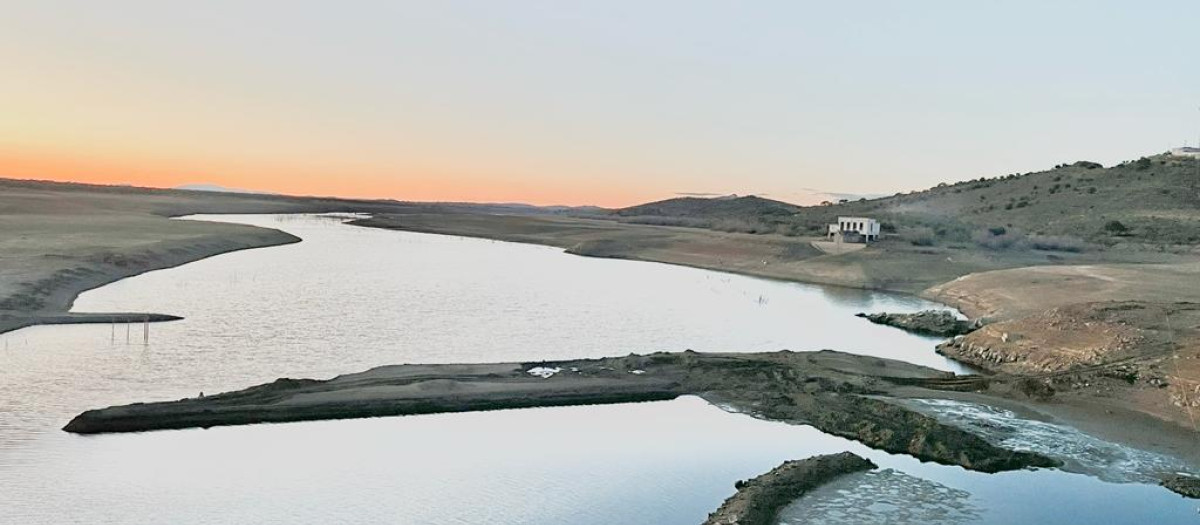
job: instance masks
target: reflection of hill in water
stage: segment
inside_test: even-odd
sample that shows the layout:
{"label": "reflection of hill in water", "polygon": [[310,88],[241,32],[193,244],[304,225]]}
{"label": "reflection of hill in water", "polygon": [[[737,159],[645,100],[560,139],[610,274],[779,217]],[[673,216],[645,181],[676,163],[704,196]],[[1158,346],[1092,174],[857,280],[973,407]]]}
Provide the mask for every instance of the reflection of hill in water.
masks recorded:
{"label": "reflection of hill in water", "polygon": [[945,525],[976,522],[980,517],[980,511],[971,500],[970,493],[889,469],[848,475],[814,490],[781,511],[779,523],[784,524],[818,523],[831,525],[872,523]]}

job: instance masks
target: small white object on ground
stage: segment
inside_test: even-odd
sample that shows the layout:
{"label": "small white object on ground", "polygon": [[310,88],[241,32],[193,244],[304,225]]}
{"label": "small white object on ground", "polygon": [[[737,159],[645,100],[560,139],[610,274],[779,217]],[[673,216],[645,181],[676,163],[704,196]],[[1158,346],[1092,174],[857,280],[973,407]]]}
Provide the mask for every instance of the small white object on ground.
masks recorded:
{"label": "small white object on ground", "polygon": [[643,370],[638,369],[640,370],[634,370],[630,371],[630,373],[638,375],[644,374],[646,372]]}
{"label": "small white object on ground", "polygon": [[531,375],[537,376],[546,379],[552,376],[561,371],[561,368],[556,367],[552,368],[544,367],[535,367],[528,370],[527,373]]}

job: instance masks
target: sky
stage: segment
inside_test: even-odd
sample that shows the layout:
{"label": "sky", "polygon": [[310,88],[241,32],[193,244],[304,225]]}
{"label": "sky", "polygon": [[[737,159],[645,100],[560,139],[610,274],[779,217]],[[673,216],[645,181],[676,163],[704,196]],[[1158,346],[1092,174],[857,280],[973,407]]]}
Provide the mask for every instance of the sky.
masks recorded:
{"label": "sky", "polygon": [[290,194],[423,200],[622,206],[684,194],[756,194],[804,204],[828,194],[890,194],[952,181],[1043,169],[1084,158],[1109,164],[1200,141],[1200,2],[931,1],[885,2],[659,0],[655,1],[254,1],[0,0],[0,176],[164,187],[200,183]]}

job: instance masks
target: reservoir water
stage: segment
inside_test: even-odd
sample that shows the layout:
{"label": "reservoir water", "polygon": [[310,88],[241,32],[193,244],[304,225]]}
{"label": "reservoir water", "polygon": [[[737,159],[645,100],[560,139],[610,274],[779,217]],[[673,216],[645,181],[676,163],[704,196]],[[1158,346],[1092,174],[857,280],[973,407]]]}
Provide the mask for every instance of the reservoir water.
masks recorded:
{"label": "reservoir water", "polygon": [[[402,362],[490,362],[610,356],[666,350],[747,351],[832,349],[895,358],[948,370],[960,369],[933,352],[934,340],[871,324],[852,315],[861,311],[914,311],[938,306],[911,297],[784,283],[659,264],[574,257],[548,247],[352,227],[332,217],[292,215],[192,217],[280,228],[305,239],[298,244],[232,253],[124,280],[80,295],[76,311],[151,311],[185,316],[183,321],[152,325],[147,344],[139,326],[108,325],[34,327],[0,335],[0,523],[546,523],[698,523],[733,491],[733,481],[758,475],[785,460],[847,449],[871,458],[886,469],[844,480],[792,505],[783,521],[809,519],[816,508],[826,523],[862,522],[866,512],[879,512],[891,522],[940,523],[982,522],[1197,523],[1196,505],[1155,486],[1048,470],[986,475],[885,454],[803,427],[763,421],[721,410],[693,397],[662,403],[540,409],[94,436],[73,436],[58,429],[81,410],[129,402],[171,399],[240,388],[282,377],[324,377]],[[1117,447],[1095,462],[1137,453]]]}

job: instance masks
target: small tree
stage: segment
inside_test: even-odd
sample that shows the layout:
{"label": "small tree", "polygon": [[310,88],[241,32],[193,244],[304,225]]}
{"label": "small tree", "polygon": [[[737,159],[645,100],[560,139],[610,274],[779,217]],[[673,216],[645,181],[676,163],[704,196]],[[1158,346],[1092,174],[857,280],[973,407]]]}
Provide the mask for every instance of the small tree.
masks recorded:
{"label": "small tree", "polygon": [[1117,220],[1112,220],[1104,225],[1105,231],[1115,235],[1121,235],[1126,234],[1129,230],[1127,226]]}

